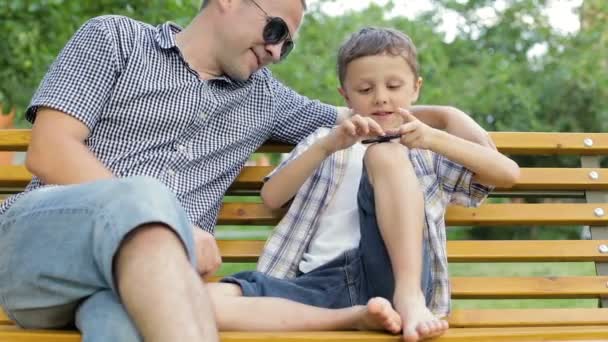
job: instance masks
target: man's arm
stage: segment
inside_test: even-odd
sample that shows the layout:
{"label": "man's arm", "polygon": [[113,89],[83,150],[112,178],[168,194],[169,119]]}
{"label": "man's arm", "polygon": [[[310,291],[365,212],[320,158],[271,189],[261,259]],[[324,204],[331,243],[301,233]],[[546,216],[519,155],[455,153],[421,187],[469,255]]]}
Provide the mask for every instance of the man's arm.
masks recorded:
{"label": "man's arm", "polygon": [[37,176],[46,184],[73,184],[105,179],[113,177],[112,173],[100,162],[84,143],[90,132],[87,126],[77,119],[60,111],[44,107],[38,110],[36,119],[33,125],[31,141],[27,152],[26,167],[33,174]]}

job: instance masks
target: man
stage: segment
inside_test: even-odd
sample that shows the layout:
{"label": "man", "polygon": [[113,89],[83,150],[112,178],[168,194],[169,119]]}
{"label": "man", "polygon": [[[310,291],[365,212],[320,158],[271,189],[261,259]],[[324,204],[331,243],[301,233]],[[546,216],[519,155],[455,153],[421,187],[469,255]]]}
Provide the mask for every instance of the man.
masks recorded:
{"label": "man", "polygon": [[[23,194],[9,198],[0,209],[0,304],[15,322],[26,328],[62,328],[75,322],[86,341],[136,340],[142,337],[147,341],[218,341],[218,335],[207,291],[199,276],[214,274],[222,260],[212,235],[222,196],[251,153],[269,138],[294,144],[321,126],[332,125],[349,112],[303,98],[274,79],[265,66],[285,58],[293,46],[292,39],[301,23],[306,4],[300,0],[206,0],[199,14],[185,30],[169,23],[154,27],[123,17],[110,16],[91,19],[71,39],[45,76],[25,116],[34,123],[26,167],[36,176]],[[419,107],[413,113],[431,123],[434,116],[454,113],[449,108]]]}

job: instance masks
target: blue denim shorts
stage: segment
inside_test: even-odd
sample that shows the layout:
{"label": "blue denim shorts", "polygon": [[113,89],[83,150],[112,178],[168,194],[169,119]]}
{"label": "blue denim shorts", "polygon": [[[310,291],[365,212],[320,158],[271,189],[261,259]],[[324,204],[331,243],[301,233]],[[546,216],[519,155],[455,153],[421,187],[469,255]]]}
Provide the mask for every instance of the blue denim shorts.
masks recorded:
{"label": "blue denim shorts", "polygon": [[81,303],[97,293],[109,292],[118,298],[113,272],[113,259],[123,240],[131,231],[146,223],[162,223],[171,228],[182,241],[193,266],[195,262],[194,245],[190,220],[170,189],[154,178],[146,177],[132,177],[98,181],[79,185],[57,186],[41,188],[23,195],[0,218],[0,304],[8,315],[20,326],[28,328],[58,328],[74,325],[76,312]]}
{"label": "blue denim shorts", "polygon": [[[278,279],[256,271],[243,272],[224,278],[222,282],[240,285],[244,296],[257,297],[279,297],[314,306],[333,309],[366,304],[368,300],[374,297],[383,297],[392,302],[394,290],[394,278],[389,257],[378,227],[375,211],[375,203],[373,190],[366,172],[364,168],[358,192],[358,201],[360,221],[361,240],[358,248],[346,252],[341,256],[326,264],[308,273],[301,273],[292,279]],[[423,243],[421,286],[428,305],[432,296],[431,253],[427,243]]]}

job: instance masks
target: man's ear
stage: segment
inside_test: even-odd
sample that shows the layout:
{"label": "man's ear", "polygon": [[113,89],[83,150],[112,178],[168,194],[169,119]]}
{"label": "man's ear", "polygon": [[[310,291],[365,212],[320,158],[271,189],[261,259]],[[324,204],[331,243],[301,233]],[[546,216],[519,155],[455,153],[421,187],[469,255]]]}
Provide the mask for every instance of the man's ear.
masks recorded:
{"label": "man's ear", "polygon": [[353,108],[350,105],[350,101],[348,96],[347,93],[343,87],[337,87],[338,91],[340,94],[344,99],[349,108]]}
{"label": "man's ear", "polygon": [[418,100],[423,83],[423,78],[419,76],[414,85],[414,89],[415,93],[414,95],[413,102],[415,102]]}

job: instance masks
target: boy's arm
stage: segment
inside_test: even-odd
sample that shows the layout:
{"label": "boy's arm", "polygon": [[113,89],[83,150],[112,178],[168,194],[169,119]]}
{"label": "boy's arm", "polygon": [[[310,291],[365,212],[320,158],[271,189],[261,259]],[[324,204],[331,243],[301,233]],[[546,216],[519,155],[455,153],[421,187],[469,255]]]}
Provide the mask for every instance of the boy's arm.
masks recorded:
{"label": "boy's arm", "polygon": [[[486,131],[466,113],[454,107],[447,106],[421,105],[417,105],[409,108],[410,113],[419,120],[429,126],[437,129],[444,130],[449,133],[456,136],[491,148],[496,149],[495,145]],[[352,112],[349,108],[343,107],[337,107],[338,113],[338,123],[352,116]]]}
{"label": "boy's arm", "polygon": [[432,132],[429,141],[429,149],[435,153],[440,154],[474,172],[474,180],[480,184],[502,187],[510,187],[519,179],[519,166],[512,160],[490,147],[480,145],[455,136],[443,131],[431,128]]}
{"label": "boy's arm", "polygon": [[369,118],[364,118],[358,115],[355,115],[332,129],[327,135],[319,138],[315,137],[311,138],[312,142],[308,141],[305,142],[304,151],[275,172],[265,183],[261,191],[261,196],[263,201],[266,206],[273,209],[277,209],[281,207],[295,196],[297,192],[307,180],[328,156],[339,150],[347,148],[351,146],[363,137],[367,137],[369,134],[378,135],[384,134],[379,124]]}

